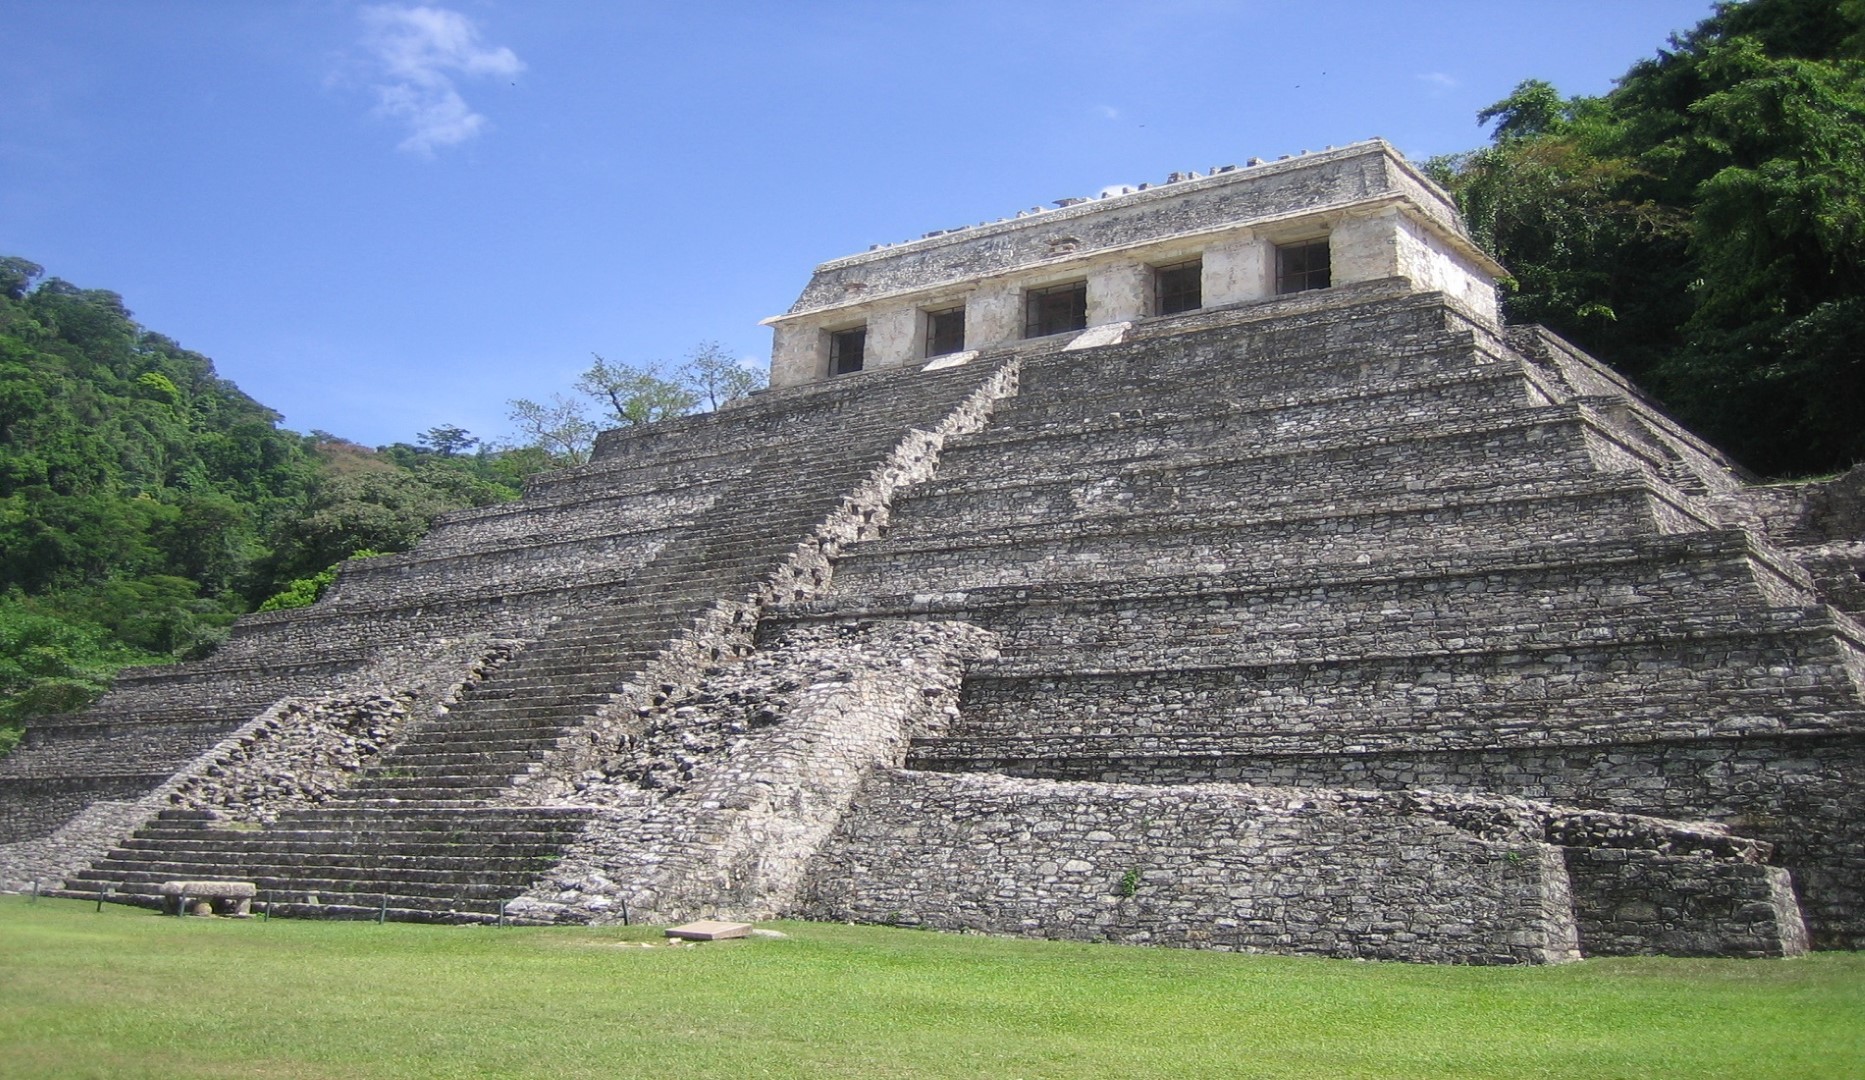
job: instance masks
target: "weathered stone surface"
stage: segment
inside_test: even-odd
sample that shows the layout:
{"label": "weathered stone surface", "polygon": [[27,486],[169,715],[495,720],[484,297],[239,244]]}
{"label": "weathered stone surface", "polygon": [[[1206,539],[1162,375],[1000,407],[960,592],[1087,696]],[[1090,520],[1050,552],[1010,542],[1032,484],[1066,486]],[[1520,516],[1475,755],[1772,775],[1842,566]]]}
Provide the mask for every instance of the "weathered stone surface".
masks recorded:
{"label": "weathered stone surface", "polygon": [[964,663],[991,655],[994,636],[966,624],[898,623],[865,628],[814,628],[768,644],[744,664],[717,670],[692,690],[644,711],[638,735],[623,740],[618,753],[585,780],[575,802],[601,809],[549,878],[516,908],[528,917],[667,920],[713,915],[759,919],[791,910],[808,861],[840,819],[863,780],[874,768],[899,765],[911,737],[940,733],[955,716]]}
{"label": "weathered stone surface", "polygon": [[666,937],[697,941],[729,940],[749,937],[754,929],[750,924],[712,920],[701,920],[669,928],[665,932]]}
{"label": "weathered stone surface", "polygon": [[[1381,144],[1273,167],[1236,184],[1195,179],[984,230],[825,265],[797,312],[837,318],[853,283],[892,293],[889,305],[956,282],[972,314],[1007,333],[1022,311],[1013,281],[1085,273],[1090,312],[1121,331],[973,346],[964,365],[909,364],[772,390],[718,413],[602,435],[594,462],[538,479],[522,502],[449,515],[414,552],[349,565],[320,605],[247,618],[212,662],[128,673],[93,711],[39,723],[0,768],[0,879],[155,904],[165,880],[249,879],[276,914],[452,920],[735,920],[797,915],[1059,937],[1410,960],[1513,964],[1631,953],[1767,956],[1865,944],[1865,585],[1865,475],[1760,489],[1609,371],[1543,330],[1499,327],[1479,296],[1421,290],[1440,270],[1455,220],[1430,218],[1433,196]],[[1207,282],[1250,297],[1173,316],[1122,312],[1147,297],[1141,259],[1196,250]],[[1332,288],[1268,297],[1273,242],[1320,222],[1351,269]],[[1205,218],[1228,191],[1292,213],[1256,224]],[[918,309],[877,307],[877,341],[910,348]]]}
{"label": "weathered stone surface", "polygon": [[159,890],[164,902],[167,913],[175,915],[220,915],[234,917],[249,917],[251,903],[257,892],[254,883],[241,881],[171,881],[163,883]]}

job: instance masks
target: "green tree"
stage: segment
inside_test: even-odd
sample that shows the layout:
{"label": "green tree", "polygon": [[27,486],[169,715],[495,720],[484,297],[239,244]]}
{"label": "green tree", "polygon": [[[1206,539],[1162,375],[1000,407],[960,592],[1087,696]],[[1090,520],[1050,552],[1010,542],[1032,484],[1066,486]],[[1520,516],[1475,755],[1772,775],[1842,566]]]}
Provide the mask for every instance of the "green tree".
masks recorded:
{"label": "green tree", "polygon": [[607,410],[607,418],[623,426],[633,426],[684,415],[692,411],[699,402],[699,397],[676,380],[665,377],[655,363],[639,367],[607,361],[599,355],[592,353],[595,362],[578,377],[574,385],[578,391],[594,399]]}
{"label": "green tree", "polygon": [[553,456],[561,456],[568,464],[579,464],[587,461],[599,429],[597,424],[588,416],[585,405],[555,393],[547,402],[541,403],[526,399],[514,399],[508,402],[508,414],[526,441],[525,445],[538,448]]}
{"label": "green tree", "polygon": [[1544,321],[1641,382],[1684,419],[1761,473],[1777,475],[1829,471],[1865,458],[1865,222],[1865,4],[1855,0],[1753,0],[1725,5],[1653,59],[1637,63],[1606,97],[1561,99],[1547,84],[1531,80],[1479,116],[1496,124],[1490,147],[1432,163],[1434,172],[1456,195],[1474,236],[1516,276],[1504,307],[1515,321]]}
{"label": "green tree", "polygon": [[439,514],[467,505],[411,473],[382,463],[375,467],[326,475],[298,512],[281,519],[272,537],[274,550],[267,578],[272,581],[308,576],[362,549],[394,553],[412,548]]}
{"label": "green tree", "polygon": [[439,425],[428,429],[417,438],[422,447],[442,457],[452,457],[466,452],[478,445],[481,441],[465,429],[454,425]]}
{"label": "green tree", "polygon": [[765,386],[768,380],[765,370],[745,367],[716,341],[700,343],[690,354],[679,372],[680,381],[707,410],[715,410],[724,405],[743,398]]}

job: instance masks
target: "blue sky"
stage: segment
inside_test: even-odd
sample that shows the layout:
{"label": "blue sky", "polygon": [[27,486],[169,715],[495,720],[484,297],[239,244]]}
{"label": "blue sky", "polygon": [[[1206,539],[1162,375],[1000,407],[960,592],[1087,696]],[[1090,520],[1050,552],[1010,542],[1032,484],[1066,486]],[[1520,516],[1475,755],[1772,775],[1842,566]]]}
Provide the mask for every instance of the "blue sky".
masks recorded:
{"label": "blue sky", "polygon": [[818,261],[1119,184],[1384,135],[1414,159],[1480,145],[1475,113],[1532,76],[1572,93],[1602,93],[1634,62],[1710,13],[1710,0],[1253,0],[660,3],[459,0],[429,5],[308,0],[0,0],[0,254],[20,255],[81,286],[117,290],[144,324],[200,352],[298,431],[327,430],[374,446],[452,422],[487,437],[506,436],[505,401],[563,391],[595,352],[618,361],[676,360],[705,339],[761,361],[770,345],[759,319],[786,309]]}

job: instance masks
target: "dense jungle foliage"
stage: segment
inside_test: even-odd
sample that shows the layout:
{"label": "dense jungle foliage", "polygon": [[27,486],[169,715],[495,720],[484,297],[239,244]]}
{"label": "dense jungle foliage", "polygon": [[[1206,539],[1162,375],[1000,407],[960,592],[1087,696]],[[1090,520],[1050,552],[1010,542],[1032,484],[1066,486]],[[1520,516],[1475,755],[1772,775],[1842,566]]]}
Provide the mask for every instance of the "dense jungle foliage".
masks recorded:
{"label": "dense jungle foliage", "polygon": [[433,428],[420,441],[372,451],[321,432],[305,436],[277,428],[279,416],[216,375],[211,360],[137,324],[117,294],[41,277],[41,268],[18,257],[0,257],[0,602],[0,748],[24,717],[82,707],[125,663],[157,663],[211,652],[235,617],[268,601],[276,607],[310,602],[334,564],[356,553],[405,551],[442,511],[515,498],[525,475],[549,464],[548,454],[530,449],[466,453],[476,441],[458,428]]}
{"label": "dense jungle foliage", "polygon": [[1531,79],[1478,117],[1494,124],[1491,146],[1430,163],[1430,169],[1456,196],[1474,237],[1515,275],[1504,305],[1511,322],[1543,322],[1632,378],[1694,429],[1764,477],[1834,472],[1865,459],[1865,0],[1752,0],[1726,5],[1650,59],[1636,63],[1604,97],[1563,97],[1548,83]]}

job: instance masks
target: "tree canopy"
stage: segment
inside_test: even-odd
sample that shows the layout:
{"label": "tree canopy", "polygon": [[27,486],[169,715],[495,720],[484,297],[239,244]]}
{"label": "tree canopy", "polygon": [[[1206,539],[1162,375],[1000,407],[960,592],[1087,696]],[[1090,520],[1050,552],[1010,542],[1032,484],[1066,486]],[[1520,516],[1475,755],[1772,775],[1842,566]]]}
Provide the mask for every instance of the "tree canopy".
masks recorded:
{"label": "tree canopy", "polygon": [[1474,237],[1515,275],[1504,306],[1511,320],[1544,322],[1637,380],[1687,422],[1761,474],[1790,475],[1833,471],[1865,459],[1865,0],[1752,0],[1719,5],[1711,17],[1636,65],[1604,97],[1562,97],[1549,83],[1530,79],[1478,117],[1493,126],[1490,146],[1430,163],[1431,170],[1457,197]]}
{"label": "tree canopy", "polygon": [[630,427],[686,415],[700,408],[717,409],[747,396],[766,385],[767,375],[762,369],[747,368],[716,342],[701,342],[677,365],[669,366],[657,361],[638,365],[614,362],[592,352],[594,363],[577,377],[573,386],[582,399],[555,394],[542,403],[527,398],[508,401],[508,414],[527,444],[576,464],[587,460],[601,426]]}

